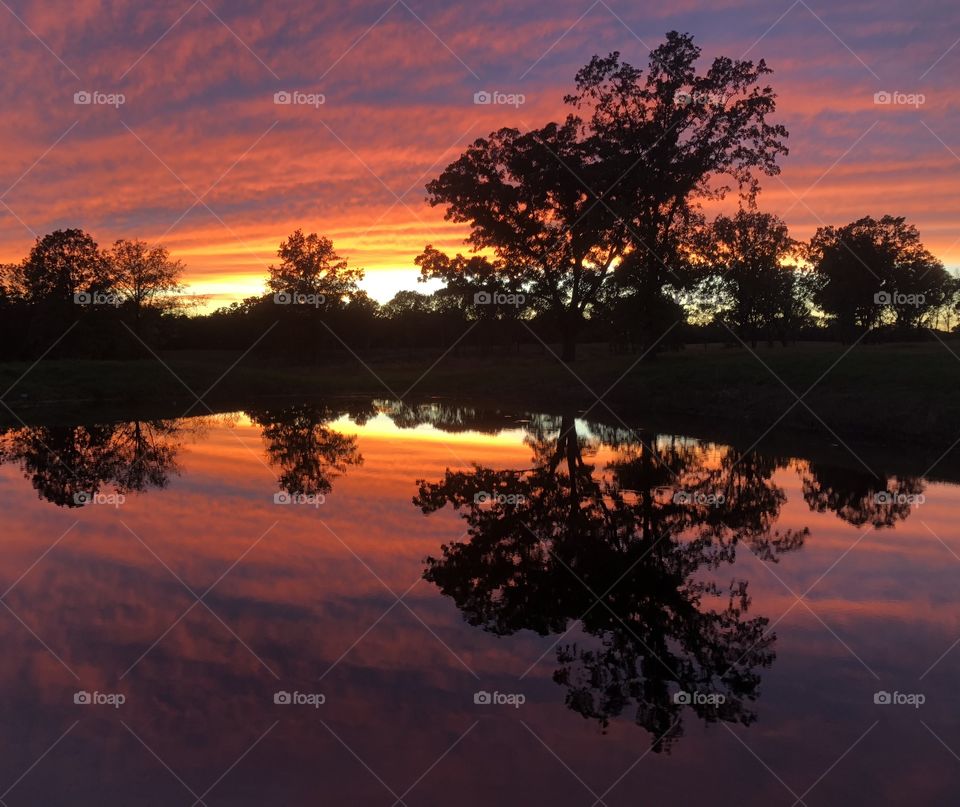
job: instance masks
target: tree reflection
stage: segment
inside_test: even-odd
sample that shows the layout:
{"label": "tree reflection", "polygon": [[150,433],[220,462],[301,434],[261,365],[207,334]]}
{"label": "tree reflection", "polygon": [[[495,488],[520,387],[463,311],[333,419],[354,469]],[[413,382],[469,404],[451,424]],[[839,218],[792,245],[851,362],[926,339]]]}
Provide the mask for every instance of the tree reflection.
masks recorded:
{"label": "tree reflection", "polygon": [[[496,434],[507,428],[515,427],[518,421],[514,417],[499,410],[482,409],[450,403],[434,401],[411,404],[398,401],[376,401],[377,408],[389,417],[398,428],[406,429],[428,424],[441,431],[454,433],[468,430],[488,434]],[[519,422],[527,422],[526,418]]]}
{"label": "tree reflection", "polygon": [[915,477],[877,477],[870,473],[816,463],[810,463],[800,468],[804,499],[810,508],[817,512],[833,512],[844,521],[856,526],[871,525],[876,528],[891,527],[909,516],[913,507],[922,502],[925,485],[922,479]]}
{"label": "tree reflection", "polygon": [[[122,494],[166,487],[171,475],[178,472],[176,457],[182,445],[186,422],[181,420],[150,420],[83,426],[25,426],[0,433],[0,462],[17,462],[41,498],[62,507],[81,507],[93,496],[106,489]],[[201,421],[196,421],[190,429],[195,432]]]}
{"label": "tree reflection", "polygon": [[321,404],[303,404],[275,410],[271,409],[255,410],[247,413],[251,420],[261,428],[269,463],[279,469],[279,485],[282,490],[293,495],[325,495],[331,491],[333,480],[342,475],[352,466],[361,464],[363,459],[359,452],[355,436],[344,434],[329,427],[329,423],[344,414],[349,414],[355,423],[362,424],[376,411],[371,404],[359,404],[339,410]]}
{"label": "tree reflection", "polygon": [[[468,472],[448,472],[437,484],[421,481],[414,501],[426,514],[450,505],[467,521],[469,540],[442,546],[442,558],[428,557],[424,576],[455,601],[469,623],[501,636],[528,629],[541,635],[561,634],[554,680],[565,687],[567,706],[604,726],[632,706],[635,721],[652,734],[659,751],[682,735],[683,692],[715,696],[688,705],[702,720],[752,723],[760,678],[758,670],[774,661],[773,640],[766,617],[747,617],[750,601],[744,579],[722,584],[709,574],[734,561],[740,541],[769,561],[801,545],[807,530],[778,532],[773,528],[785,496],[770,479],[777,462],[678,440],[617,441],[613,459],[597,471],[597,451],[611,446],[578,432],[573,418],[537,418],[530,425],[528,441],[533,453],[532,468],[502,471],[478,466]],[[579,620],[583,641],[567,640],[567,629]]]}
{"label": "tree reflection", "polygon": [[[186,439],[196,440],[205,429],[209,418],[141,420],[93,425],[28,426],[0,430],[0,463],[16,462],[41,498],[62,507],[80,507],[102,492],[125,494],[166,487],[171,476],[179,473],[177,457]],[[334,479],[362,461],[355,437],[330,428],[329,423],[346,414],[360,426],[377,411],[373,404],[356,402],[335,407],[313,404],[252,411],[248,417],[262,429],[268,461],[279,469],[279,486],[291,494],[329,494]]]}

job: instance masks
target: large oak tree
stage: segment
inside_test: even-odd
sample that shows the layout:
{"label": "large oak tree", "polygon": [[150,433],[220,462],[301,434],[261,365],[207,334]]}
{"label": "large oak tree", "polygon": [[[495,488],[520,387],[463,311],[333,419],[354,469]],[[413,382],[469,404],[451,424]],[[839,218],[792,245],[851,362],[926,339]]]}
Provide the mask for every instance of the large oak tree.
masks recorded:
{"label": "large oak tree", "polygon": [[717,57],[705,72],[698,72],[699,51],[690,35],[673,32],[651,53],[647,73],[620,60],[619,53],[595,58],[576,75],[576,91],[564,99],[577,110],[561,123],[550,123],[526,133],[507,127],[476,141],[427,186],[429,203],[446,206],[446,219],[470,224],[469,243],[478,249],[490,248],[513,269],[522,269],[532,294],[552,310],[561,329],[564,359],[573,360],[578,330],[618,265],[623,285],[638,294],[659,295],[666,284],[683,282],[673,265],[679,252],[677,233],[688,227],[701,200],[723,197],[734,183],[751,202],[759,187],[757,175],[777,173],[776,158],[785,153],[786,128],[766,120],[775,111],[775,93],[761,82],[770,71],[764,63]]}

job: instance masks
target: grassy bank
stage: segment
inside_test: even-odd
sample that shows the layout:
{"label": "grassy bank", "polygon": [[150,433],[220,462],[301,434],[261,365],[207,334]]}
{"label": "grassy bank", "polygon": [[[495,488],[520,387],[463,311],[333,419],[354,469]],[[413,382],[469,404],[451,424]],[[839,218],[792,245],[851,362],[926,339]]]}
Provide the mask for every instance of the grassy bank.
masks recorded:
{"label": "grassy bank", "polygon": [[[588,409],[598,418],[631,420],[652,417],[742,426],[757,434],[781,419],[776,429],[807,430],[834,439],[884,444],[919,442],[946,447],[960,435],[960,360],[939,342],[914,345],[859,345],[851,350],[838,345],[800,345],[787,348],[730,349],[701,346],[659,356],[655,361],[636,364],[636,356],[610,355],[605,348],[588,346],[569,368],[546,351],[519,354],[374,356],[362,363],[346,356],[311,366],[249,358],[234,366],[236,354],[165,353],[162,361],[43,361],[31,369],[29,364],[0,364],[0,392],[14,385],[4,400],[19,414],[41,408],[64,409],[158,404],[203,415],[207,410],[186,387],[214,408],[275,396],[312,396],[368,394],[412,400],[432,396],[466,399],[533,410]],[[613,414],[595,400],[600,395]],[[798,404],[794,393],[805,398]]]}

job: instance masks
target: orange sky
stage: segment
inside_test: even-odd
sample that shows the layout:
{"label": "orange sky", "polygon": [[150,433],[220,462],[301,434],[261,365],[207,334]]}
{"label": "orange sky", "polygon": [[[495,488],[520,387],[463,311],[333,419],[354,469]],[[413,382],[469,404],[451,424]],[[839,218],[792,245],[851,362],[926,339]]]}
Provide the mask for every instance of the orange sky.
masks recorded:
{"label": "orange sky", "polygon": [[[566,114],[562,99],[577,68],[595,54],[617,49],[638,66],[671,27],[692,32],[707,56],[767,58],[779,96],[778,116],[792,132],[782,177],[766,180],[760,206],[786,218],[795,237],[806,238],[822,223],[841,224],[864,215],[902,214],[918,226],[927,245],[951,267],[960,266],[960,207],[956,191],[960,174],[960,94],[949,85],[960,64],[960,47],[953,48],[960,10],[943,0],[916,8],[892,1],[848,0],[823,6],[747,0],[661,4],[562,0],[548,5],[496,2],[482,4],[349,2],[325,9],[296,0],[273,3],[267,12],[254,2],[146,7],[130,2],[79,1],[36,4],[15,1],[0,10],[0,40],[7,58],[1,81],[7,108],[0,124],[0,260],[22,259],[36,236],[62,226],[83,226],[104,245],[121,236],[162,242],[187,263],[189,287],[217,304],[259,292],[279,242],[297,226],[327,235],[351,262],[368,270],[365,288],[382,301],[402,287],[417,287],[413,259],[428,242],[447,250],[462,248],[463,228],[451,225],[424,202],[424,186],[473,139],[501,126],[532,127]],[[473,94],[481,89],[524,94],[523,106],[474,105]],[[924,94],[922,106],[874,104],[874,93],[882,90]],[[277,91],[323,94],[322,105],[276,105]],[[73,103],[78,90],[125,96],[119,105]]]}

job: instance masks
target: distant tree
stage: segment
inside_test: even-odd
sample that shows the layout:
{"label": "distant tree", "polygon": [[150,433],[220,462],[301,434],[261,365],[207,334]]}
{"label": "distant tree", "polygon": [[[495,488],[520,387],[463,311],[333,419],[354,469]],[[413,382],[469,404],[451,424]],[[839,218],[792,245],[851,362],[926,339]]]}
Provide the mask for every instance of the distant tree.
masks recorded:
{"label": "distant tree", "polygon": [[280,265],[270,267],[267,285],[272,293],[322,297],[326,308],[342,308],[350,296],[357,293],[359,280],[363,278],[363,269],[349,267],[347,261],[337,254],[331,240],[313,233],[306,235],[299,228],[280,245],[278,255],[281,260]]}
{"label": "distant tree", "polygon": [[683,288],[695,278],[688,272],[688,236],[697,229],[700,202],[724,197],[735,184],[741,197],[751,205],[759,188],[759,176],[779,174],[778,157],[787,154],[785,126],[767,121],[776,109],[775,92],[762,81],[772,72],[764,63],[717,57],[703,73],[696,68],[701,52],[690,35],[668,32],[665,42],[651,52],[646,74],[612,54],[606,57],[595,56],[576,76],[576,92],[565,99],[588,119],[579,127],[590,152],[588,162],[607,166],[603,182],[594,187],[601,197],[596,200],[627,224],[629,255],[618,270],[618,284],[639,296],[632,306],[643,318],[644,344],[650,345],[663,334],[664,296]]}
{"label": "distant tree", "polygon": [[960,278],[951,276],[946,297],[942,305],[934,313],[933,322],[930,327],[946,331],[952,331],[956,327],[956,323],[960,317]]}
{"label": "distant tree", "polygon": [[454,298],[471,320],[508,320],[520,318],[528,297],[523,270],[500,259],[493,259],[480,255],[464,256],[460,254],[450,257],[428,244],[423,253],[415,258],[415,263],[421,270],[420,281],[441,280],[444,284],[437,296]]}
{"label": "distant tree", "polygon": [[112,266],[115,288],[133,312],[135,332],[139,335],[141,331],[141,323],[145,309],[150,308],[160,311],[169,310],[173,304],[172,297],[184,289],[180,282],[185,268],[181,261],[171,259],[168,250],[162,246],[150,247],[145,241],[120,239],[116,241],[109,253],[108,258]]}
{"label": "distant tree", "polygon": [[878,220],[868,216],[841,227],[822,227],[817,230],[808,247],[808,257],[822,280],[815,297],[816,303],[836,320],[845,339],[858,329],[868,329],[878,324],[888,312],[893,314],[899,326],[916,327],[925,315],[945,301],[949,293],[950,277],[941,263],[922,246],[917,228],[906,223],[905,218],[886,215]]}
{"label": "distant tree", "polygon": [[430,328],[434,307],[434,299],[429,295],[411,290],[402,290],[397,292],[393,298],[379,308],[379,316],[388,323],[389,344],[398,347],[403,346],[410,350],[416,347],[425,347],[430,345]]}
{"label": "distant tree", "polygon": [[788,281],[790,270],[785,264],[794,252],[797,243],[790,237],[785,221],[771,214],[742,210],[732,217],[718,216],[710,228],[709,261],[720,282],[719,294],[730,301],[728,317],[740,338],[755,344],[758,338],[764,335],[771,337],[786,308],[792,309],[793,292]]}
{"label": "distant tree", "polygon": [[357,290],[351,294],[343,311],[343,324],[344,332],[342,337],[352,346],[359,348],[368,347],[374,342],[381,309],[380,304],[363,290]]}
{"label": "distant tree", "polygon": [[351,294],[348,303],[347,308],[353,311],[355,316],[359,318],[370,318],[374,317],[379,313],[381,308],[380,304],[365,291],[361,290],[357,290]]}
{"label": "distant tree", "polygon": [[278,251],[279,265],[269,267],[268,288],[273,295],[273,301],[284,305],[274,306],[274,316],[279,313],[280,326],[263,347],[274,345],[284,350],[293,349],[317,362],[326,347],[342,348],[342,332],[349,328],[348,304],[359,292],[358,283],[364,274],[362,269],[349,267],[348,262],[337,253],[331,240],[313,233],[306,235],[299,228],[281,243]]}
{"label": "distant tree", "polygon": [[14,296],[13,279],[17,269],[16,264],[0,264],[0,305],[9,304],[12,300]]}
{"label": "distant tree", "polygon": [[12,284],[17,294],[29,303],[54,302],[72,302],[75,294],[105,293],[112,288],[114,279],[110,264],[92,237],[80,229],[57,230],[36,240],[28,258],[13,271]]}
{"label": "distant tree", "polygon": [[381,315],[392,320],[411,315],[429,314],[433,308],[431,296],[412,290],[401,290],[389,301],[379,308]]}
{"label": "distant tree", "polygon": [[532,313],[543,309],[542,300],[528,288],[524,270],[502,259],[479,255],[465,256],[460,254],[450,257],[429,245],[414,261],[421,269],[420,281],[441,280],[444,285],[435,292],[437,312],[460,310],[465,318],[477,327],[476,336],[488,346],[505,341],[512,341],[518,345],[526,334],[520,320],[530,320]]}
{"label": "distant tree", "polygon": [[886,275],[889,258],[882,244],[875,242],[873,230],[874,219],[866,218],[839,228],[831,226],[819,228],[808,245],[808,257],[821,279],[821,284],[814,298],[817,305],[836,322],[845,340],[858,328],[865,329],[872,327],[883,312],[874,299]]}
{"label": "distant tree", "polygon": [[814,325],[813,301],[819,282],[818,276],[812,271],[798,264],[785,266],[778,276],[772,302],[773,320],[773,330],[769,337],[780,339],[785,345],[788,340],[798,338],[802,330]]}
{"label": "distant tree", "polygon": [[893,269],[893,275],[885,286],[889,299],[889,308],[893,313],[898,326],[906,328],[918,328],[925,323],[929,315],[947,302],[953,290],[954,280],[941,261],[922,246],[917,229],[912,225],[905,225],[901,217],[895,226],[899,242],[898,256]]}

